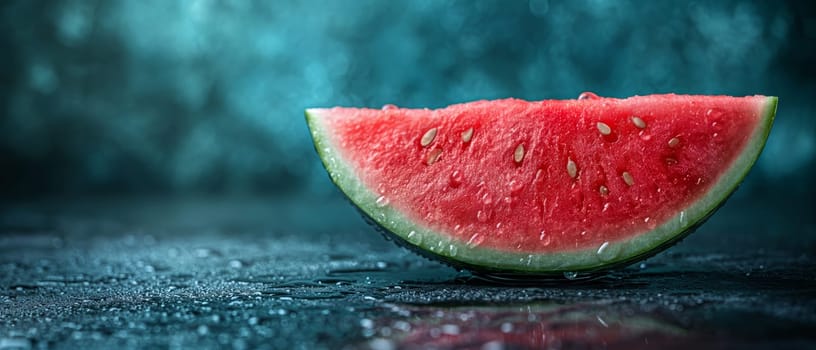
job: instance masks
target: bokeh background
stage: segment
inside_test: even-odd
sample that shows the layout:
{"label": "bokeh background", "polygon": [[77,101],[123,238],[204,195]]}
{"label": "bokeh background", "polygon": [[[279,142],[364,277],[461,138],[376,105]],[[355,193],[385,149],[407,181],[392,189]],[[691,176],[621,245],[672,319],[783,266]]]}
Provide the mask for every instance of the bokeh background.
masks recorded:
{"label": "bokeh background", "polygon": [[439,107],[468,100],[516,97],[527,99],[574,98],[584,90],[615,97],[665,92],[738,95],[765,94],[781,97],[776,124],[760,162],[733,201],[768,201],[775,211],[793,207],[813,211],[816,140],[816,8],[810,1],[629,1],[583,0],[568,1],[324,0],[276,1],[55,0],[47,1],[7,0],[0,4],[0,192],[5,199],[57,196],[114,195],[230,195],[339,197],[316,158],[303,118],[303,108],[334,105],[378,107],[387,103],[413,107]]}

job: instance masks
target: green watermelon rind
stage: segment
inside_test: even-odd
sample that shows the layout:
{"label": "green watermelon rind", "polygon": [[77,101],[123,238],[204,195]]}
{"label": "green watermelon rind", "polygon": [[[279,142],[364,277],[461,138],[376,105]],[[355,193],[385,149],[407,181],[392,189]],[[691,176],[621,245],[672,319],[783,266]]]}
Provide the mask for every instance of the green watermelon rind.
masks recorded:
{"label": "green watermelon rind", "polygon": [[321,122],[325,109],[306,109],[305,116],[314,141],[315,148],[332,180],[348,199],[375,223],[394,235],[414,250],[450,263],[455,266],[477,271],[527,275],[538,275],[561,274],[565,272],[595,272],[623,266],[656,254],[684,237],[716,210],[740,184],[760,155],[771,129],[775,115],[778,98],[771,96],[766,98],[759,122],[753,134],[739,155],[704,196],[673,217],[654,229],[630,239],[609,243],[600,254],[598,247],[553,253],[540,254],[523,252],[502,251],[476,246],[470,246],[466,243],[446,236],[411,220],[390,205],[382,206],[375,204],[379,195],[364,185],[349,163],[343,159],[338,147],[332,144],[331,135]]}

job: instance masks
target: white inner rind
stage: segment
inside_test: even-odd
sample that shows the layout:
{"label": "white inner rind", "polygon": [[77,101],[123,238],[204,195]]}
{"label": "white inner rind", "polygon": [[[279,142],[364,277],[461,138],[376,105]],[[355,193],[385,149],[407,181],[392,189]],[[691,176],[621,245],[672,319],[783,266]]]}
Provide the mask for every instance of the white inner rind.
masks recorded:
{"label": "white inner rind", "polygon": [[603,247],[548,253],[512,252],[471,246],[466,243],[417,224],[389,205],[380,207],[375,203],[379,195],[364,186],[357,175],[332,143],[331,134],[324,129],[322,109],[310,109],[306,111],[306,117],[317,150],[333,182],[347,195],[350,200],[380,225],[420,249],[469,265],[485,267],[491,269],[535,273],[575,272],[600,269],[654,253],[656,249],[669,243],[706,217],[735,190],[759,156],[772,126],[777,104],[777,97],[767,97],[755,130],[744,149],[717,181],[715,185],[701,198],[656,228],[632,238],[616,242],[606,242]]}

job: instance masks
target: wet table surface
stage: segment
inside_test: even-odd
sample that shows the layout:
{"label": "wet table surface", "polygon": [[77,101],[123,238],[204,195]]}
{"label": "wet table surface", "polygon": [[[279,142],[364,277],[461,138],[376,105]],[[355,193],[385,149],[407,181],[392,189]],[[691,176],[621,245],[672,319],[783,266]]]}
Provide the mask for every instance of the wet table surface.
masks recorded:
{"label": "wet table surface", "polygon": [[[757,221],[744,218],[763,209],[744,204],[726,206],[696,233],[669,250],[642,263],[593,279],[533,281],[517,285],[497,285],[417,256],[390,243],[368,226],[340,199],[204,198],[166,200],[154,198],[47,200],[5,203],[0,214],[0,349],[55,348],[151,348],[398,349],[443,348],[486,349],[549,348],[775,348],[816,348],[816,264],[812,220],[792,226],[785,214]],[[780,235],[778,227],[799,232]]]}

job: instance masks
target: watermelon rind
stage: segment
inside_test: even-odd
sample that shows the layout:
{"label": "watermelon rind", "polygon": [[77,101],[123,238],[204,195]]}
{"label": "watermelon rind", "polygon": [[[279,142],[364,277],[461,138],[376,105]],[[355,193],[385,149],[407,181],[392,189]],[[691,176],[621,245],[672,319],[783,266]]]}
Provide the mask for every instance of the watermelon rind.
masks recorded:
{"label": "watermelon rind", "polygon": [[380,206],[375,203],[379,195],[365,186],[348,161],[343,158],[337,145],[332,144],[331,131],[323,124],[325,109],[307,109],[305,113],[307,123],[314,141],[315,148],[332,181],[363,214],[403,245],[425,256],[446,262],[456,267],[483,273],[509,276],[542,275],[560,275],[573,272],[596,272],[624,266],[656,254],[682,239],[718,209],[743,180],[760,155],[770,132],[776,112],[778,98],[770,95],[765,100],[759,123],[742,151],[712,187],[700,198],[662,224],[649,231],[628,239],[608,243],[600,253],[598,247],[551,253],[536,253],[504,251],[469,245],[414,222],[390,205]]}

